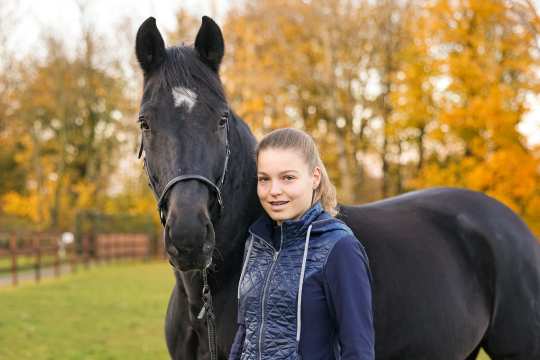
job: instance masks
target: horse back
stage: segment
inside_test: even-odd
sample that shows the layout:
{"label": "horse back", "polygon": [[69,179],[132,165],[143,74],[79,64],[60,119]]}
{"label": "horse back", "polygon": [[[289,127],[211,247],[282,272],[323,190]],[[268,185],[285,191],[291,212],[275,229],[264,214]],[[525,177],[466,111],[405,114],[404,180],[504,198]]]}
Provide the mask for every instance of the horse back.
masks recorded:
{"label": "horse back", "polygon": [[[446,356],[450,358],[465,358],[481,343],[495,358],[497,354],[530,354],[539,356],[540,350],[540,245],[522,220],[503,204],[479,192],[454,188],[430,188],[359,206],[342,206],[338,216],[349,226],[366,249],[373,275],[373,297],[376,333],[383,334],[376,345],[377,358],[385,358],[387,354],[399,354],[403,357]],[[412,350],[421,348],[428,353],[418,354]]]}

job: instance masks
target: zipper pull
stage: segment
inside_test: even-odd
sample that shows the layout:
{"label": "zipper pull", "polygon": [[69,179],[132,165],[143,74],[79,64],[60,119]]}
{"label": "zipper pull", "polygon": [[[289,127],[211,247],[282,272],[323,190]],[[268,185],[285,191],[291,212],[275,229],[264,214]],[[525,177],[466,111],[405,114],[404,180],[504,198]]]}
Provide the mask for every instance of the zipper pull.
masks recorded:
{"label": "zipper pull", "polygon": [[197,317],[197,319],[202,320],[206,313],[207,309],[207,303],[205,302],[202,307]]}

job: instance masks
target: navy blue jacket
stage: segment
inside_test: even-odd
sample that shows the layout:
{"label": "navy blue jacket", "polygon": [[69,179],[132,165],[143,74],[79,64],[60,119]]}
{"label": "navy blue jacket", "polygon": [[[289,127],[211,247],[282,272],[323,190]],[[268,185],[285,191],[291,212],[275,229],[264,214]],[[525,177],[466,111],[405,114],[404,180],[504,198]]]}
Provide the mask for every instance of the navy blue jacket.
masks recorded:
{"label": "navy blue jacket", "polygon": [[271,219],[265,214],[251,226],[244,256],[244,262],[238,290],[239,301],[238,310],[238,329],[229,356],[229,360],[277,360],[281,359],[330,360],[374,359],[374,333],[371,294],[371,277],[367,256],[363,247],[347,226],[324,211],[318,201],[298,220],[287,220],[280,226],[274,227]]}

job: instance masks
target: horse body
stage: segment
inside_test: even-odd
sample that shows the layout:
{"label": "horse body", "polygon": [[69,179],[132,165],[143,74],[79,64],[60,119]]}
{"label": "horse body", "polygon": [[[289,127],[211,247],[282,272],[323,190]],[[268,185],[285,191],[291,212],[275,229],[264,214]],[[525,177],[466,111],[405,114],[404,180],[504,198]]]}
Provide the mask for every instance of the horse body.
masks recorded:
{"label": "horse body", "polygon": [[377,358],[386,359],[396,358],[403,359],[435,358],[440,359],[464,359],[480,346],[484,347],[493,359],[536,359],[540,357],[540,309],[537,304],[540,297],[540,246],[521,219],[501,203],[479,192],[452,188],[433,188],[414,192],[360,206],[344,206],[340,216],[353,230],[365,247],[369,257],[374,280],[373,287]]}
{"label": "horse body", "polygon": [[[506,206],[479,192],[452,188],[434,188],[414,192],[359,206],[341,206],[339,217],[348,225],[366,248],[373,275],[373,297],[377,359],[474,359],[481,345],[493,359],[540,359],[540,246],[525,224]],[[236,328],[236,290],[241,268],[243,249],[248,227],[262,212],[256,193],[255,139],[245,123],[233,114],[229,120],[228,141],[231,147],[231,159],[222,191],[224,210],[219,219],[212,213],[212,191],[204,184],[192,179],[170,189],[164,210],[165,244],[174,267],[176,282],[168,305],[165,331],[169,351],[173,359],[209,359],[206,323],[196,317],[202,306],[201,296],[202,284],[200,266],[210,258],[204,249],[213,247],[213,266],[209,275],[217,326],[218,359],[226,359]],[[207,88],[219,84],[217,73],[223,52],[223,40],[218,26],[208,18],[204,18],[194,49],[173,48],[166,51],[154,19],[148,19],[140,28],[137,37],[137,56],[145,74],[145,92],[141,107],[152,120],[144,138],[154,191],[160,191],[171,176],[176,176],[174,168],[188,168],[210,179],[219,177],[224,158],[219,150],[224,141],[218,119],[226,103],[219,90]],[[203,88],[181,90],[191,98],[177,99],[170,92],[170,74],[192,77]],[[197,62],[207,66],[213,73],[204,73]],[[163,59],[172,58],[182,59],[180,63],[168,63]],[[209,99],[202,109],[202,93]],[[162,68],[177,65],[175,71]],[[189,100],[189,106],[176,106]]]}

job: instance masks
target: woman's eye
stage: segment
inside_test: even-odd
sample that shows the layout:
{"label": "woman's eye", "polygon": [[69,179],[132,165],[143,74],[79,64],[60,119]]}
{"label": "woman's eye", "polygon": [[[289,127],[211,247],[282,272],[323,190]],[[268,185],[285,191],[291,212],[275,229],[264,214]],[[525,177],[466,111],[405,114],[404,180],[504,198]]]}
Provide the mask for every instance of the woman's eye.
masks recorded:
{"label": "woman's eye", "polygon": [[258,178],[258,182],[263,182],[267,181],[267,178]]}
{"label": "woman's eye", "polygon": [[285,176],[284,179],[288,181],[291,181],[295,179],[295,177],[293,176],[287,175],[289,176]]}

